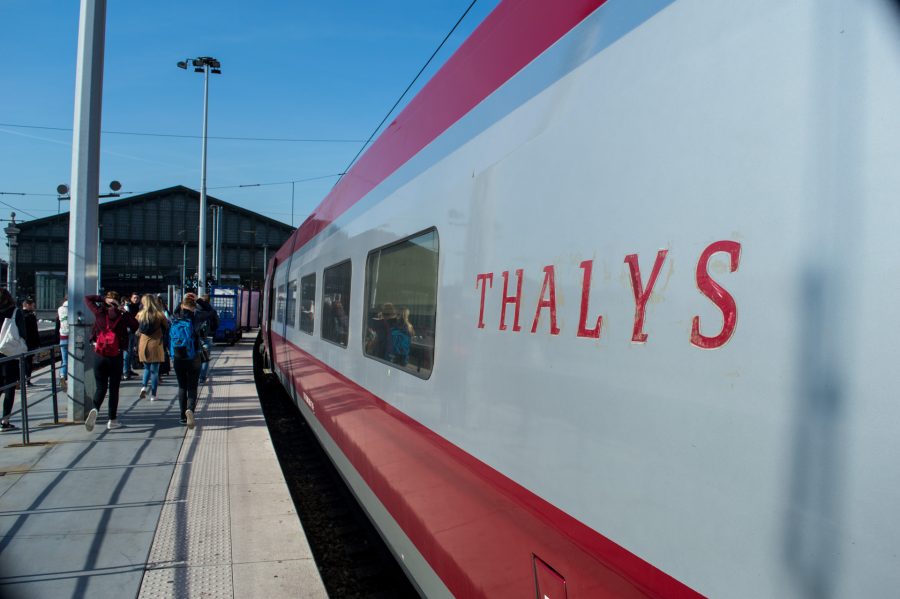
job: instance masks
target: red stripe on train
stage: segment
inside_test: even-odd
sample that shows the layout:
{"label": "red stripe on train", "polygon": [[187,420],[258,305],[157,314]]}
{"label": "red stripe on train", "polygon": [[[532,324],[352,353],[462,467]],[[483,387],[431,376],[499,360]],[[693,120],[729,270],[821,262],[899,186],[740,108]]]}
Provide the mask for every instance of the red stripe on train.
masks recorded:
{"label": "red stripe on train", "polygon": [[304,392],[314,407],[315,416],[454,596],[534,597],[533,553],[565,577],[569,597],[700,597],[695,591],[588,527],[385,402],[277,334],[272,333],[282,359],[278,368],[289,376],[298,393]]}
{"label": "red stripe on train", "polygon": [[279,263],[325,228],[407,161],[605,2],[607,0],[568,0],[554,4],[549,10],[546,0],[505,0],[493,11],[375,142],[351,170],[335,187],[276,254]]}

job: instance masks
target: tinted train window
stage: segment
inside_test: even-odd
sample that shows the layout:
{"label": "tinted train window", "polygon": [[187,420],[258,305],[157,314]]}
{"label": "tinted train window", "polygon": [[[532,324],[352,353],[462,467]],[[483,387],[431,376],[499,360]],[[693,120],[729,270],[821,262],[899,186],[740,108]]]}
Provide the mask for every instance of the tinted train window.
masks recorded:
{"label": "tinted train window", "polygon": [[325,339],[346,347],[348,340],[348,327],[351,285],[351,263],[348,261],[323,270],[323,303],[321,335]]}
{"label": "tinted train window", "polygon": [[300,330],[310,334],[314,333],[313,332],[315,307],[315,301],[316,281],[315,274],[311,274],[301,278],[301,300],[300,323]]}
{"label": "tinted train window", "polygon": [[281,284],[278,288],[276,299],[276,321],[281,322],[285,322],[285,292],[286,286]]}
{"label": "tinted train window", "polygon": [[366,331],[364,341],[364,351],[368,356],[388,363],[422,378],[428,378],[432,371],[435,333],[438,265],[438,236],[435,229],[372,252],[368,256],[366,270]]}
{"label": "tinted train window", "polygon": [[297,281],[295,280],[289,282],[287,286],[286,315],[286,324],[293,327],[296,322],[296,311]]}

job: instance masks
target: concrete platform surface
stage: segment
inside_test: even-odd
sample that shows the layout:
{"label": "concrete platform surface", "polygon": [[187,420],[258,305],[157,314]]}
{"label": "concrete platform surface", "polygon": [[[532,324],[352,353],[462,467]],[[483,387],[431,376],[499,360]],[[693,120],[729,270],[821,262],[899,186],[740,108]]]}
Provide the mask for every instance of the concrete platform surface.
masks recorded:
{"label": "concrete platform surface", "polygon": [[[215,347],[209,381],[201,387],[196,429],[189,431],[180,424],[174,372],[161,382],[158,401],[139,400],[140,379],[123,381],[119,409],[120,429],[106,430],[106,404],[92,433],[80,425],[53,425],[49,378],[46,368],[33,378],[35,385],[28,388],[32,446],[22,447],[19,431],[2,433],[0,443],[0,598],[232,597],[236,598],[327,597],[275,456],[256,393],[251,364],[252,344],[247,340],[232,347]],[[65,419],[65,396],[59,395],[60,415]],[[11,420],[21,427],[18,413]]]}

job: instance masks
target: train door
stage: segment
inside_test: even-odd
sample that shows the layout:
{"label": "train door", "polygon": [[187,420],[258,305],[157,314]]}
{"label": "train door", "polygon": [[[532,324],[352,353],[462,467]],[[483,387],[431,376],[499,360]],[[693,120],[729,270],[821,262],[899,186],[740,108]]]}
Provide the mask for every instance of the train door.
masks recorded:
{"label": "train door", "polygon": [[265,323],[263,338],[267,356],[269,356],[271,362],[270,367],[274,369],[276,361],[271,335],[272,329],[274,325],[272,304],[274,300],[274,275],[277,263],[277,259],[273,258],[267,267],[263,294],[262,315],[262,322]]}

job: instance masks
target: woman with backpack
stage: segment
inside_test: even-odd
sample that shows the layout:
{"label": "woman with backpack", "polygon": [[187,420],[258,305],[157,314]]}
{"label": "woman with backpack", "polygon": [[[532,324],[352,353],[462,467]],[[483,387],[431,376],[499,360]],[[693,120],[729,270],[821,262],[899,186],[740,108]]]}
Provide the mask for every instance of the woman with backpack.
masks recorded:
{"label": "woman with backpack", "polygon": [[[3,392],[4,396],[2,415],[0,419],[0,430],[5,431],[15,430],[17,427],[10,422],[10,417],[15,399],[15,388],[12,384],[19,380],[19,364],[17,360],[10,360],[0,364],[0,386],[12,385]],[[13,338],[17,332],[21,347],[17,351],[11,348],[8,355],[16,355],[25,350],[25,325],[23,312],[16,307],[15,301],[7,288],[0,288],[0,331],[7,319],[12,319],[10,323],[14,329],[9,331]],[[7,354],[0,352],[0,356],[6,356]]]}
{"label": "woman with backpack", "polygon": [[85,420],[85,428],[89,431],[93,430],[101,406],[108,390],[110,395],[108,408],[109,418],[106,429],[111,430],[121,426],[117,418],[117,411],[123,364],[123,351],[128,347],[129,331],[137,331],[139,326],[134,317],[119,306],[119,294],[111,290],[106,296],[94,295],[85,296],[85,303],[95,317],[92,338],[97,359],[94,370],[96,389],[93,399],[93,406]]}
{"label": "woman with backpack", "polygon": [[173,321],[169,332],[170,342],[170,351],[178,384],[178,396],[180,407],[180,422],[190,429],[195,427],[194,411],[196,407],[201,364],[199,330],[199,324],[195,315],[196,307],[196,300],[194,294],[186,294],[179,308],[173,316]]}
{"label": "woman with backpack", "polygon": [[146,293],[141,299],[141,308],[137,315],[137,320],[139,325],[138,356],[143,365],[143,385],[140,392],[141,400],[147,396],[149,386],[150,401],[155,401],[157,397],[160,365],[165,361],[164,337],[168,327],[168,320],[165,315],[160,309],[154,296]]}

